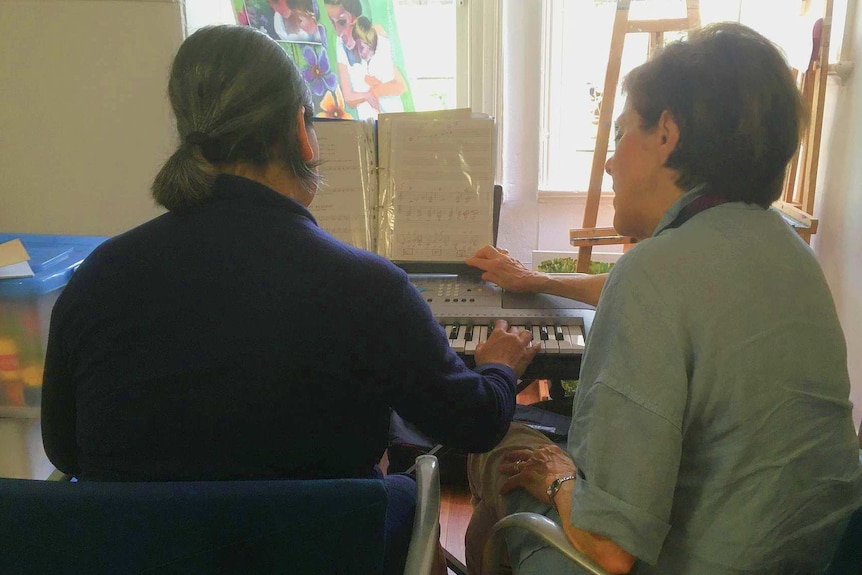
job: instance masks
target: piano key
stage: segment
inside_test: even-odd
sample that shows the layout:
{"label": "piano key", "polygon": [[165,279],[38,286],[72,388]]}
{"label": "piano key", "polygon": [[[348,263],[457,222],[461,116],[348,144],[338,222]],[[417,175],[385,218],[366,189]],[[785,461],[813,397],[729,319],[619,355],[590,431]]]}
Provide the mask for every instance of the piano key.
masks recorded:
{"label": "piano key", "polygon": [[562,354],[572,354],[576,353],[571,339],[571,335],[567,326],[555,326],[555,340],[558,345],[559,353]]}
{"label": "piano key", "polygon": [[543,351],[549,354],[559,354],[560,350],[559,343],[555,338],[550,336],[550,332],[552,332],[555,326],[540,326],[540,338],[542,339]]}
{"label": "piano key", "polygon": [[[465,351],[465,347],[466,343],[464,333],[465,335],[465,326],[456,326],[456,329],[451,332],[450,337],[450,347],[456,351],[462,353]],[[454,339],[452,336],[454,333]]]}
{"label": "piano key", "polygon": [[469,326],[465,326],[464,337],[465,341],[468,342],[472,341],[474,334],[474,325],[467,325]]}
{"label": "piano key", "polygon": [[490,332],[487,326],[480,326],[480,332],[479,334],[478,343],[482,343],[486,341],[487,341]]}
{"label": "piano key", "polygon": [[569,326],[569,330],[571,335],[571,340],[574,348],[576,352],[583,352],[585,348],[585,340],[583,334],[582,327],[575,325]]}
{"label": "piano key", "polygon": [[532,332],[532,340],[534,345],[539,343],[543,344],[538,353],[547,353],[547,348],[544,344],[546,343],[541,340],[540,333],[540,326],[532,326],[531,330]]}
{"label": "piano key", "polygon": [[483,325],[479,326],[475,326],[472,340],[467,342],[465,346],[465,354],[471,355],[475,353],[476,347],[487,339],[488,327]]}

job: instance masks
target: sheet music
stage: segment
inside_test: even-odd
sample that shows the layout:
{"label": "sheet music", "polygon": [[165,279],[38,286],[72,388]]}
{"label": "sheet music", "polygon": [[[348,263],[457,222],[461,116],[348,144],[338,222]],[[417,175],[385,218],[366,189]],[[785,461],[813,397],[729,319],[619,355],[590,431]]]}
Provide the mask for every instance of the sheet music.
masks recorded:
{"label": "sheet music", "polygon": [[314,200],[309,208],[320,226],[338,239],[362,249],[374,250],[374,234],[376,226],[375,209],[377,201],[377,182],[375,170],[376,163],[372,128],[366,122],[342,121],[314,122],[320,151],[321,163],[319,170],[322,182]]}
{"label": "sheet music", "polygon": [[449,262],[462,261],[484,245],[492,242],[492,215],[494,164],[494,119],[486,116],[475,116],[467,118],[393,118],[389,132],[389,160],[384,182],[378,251],[393,261],[422,261]]}

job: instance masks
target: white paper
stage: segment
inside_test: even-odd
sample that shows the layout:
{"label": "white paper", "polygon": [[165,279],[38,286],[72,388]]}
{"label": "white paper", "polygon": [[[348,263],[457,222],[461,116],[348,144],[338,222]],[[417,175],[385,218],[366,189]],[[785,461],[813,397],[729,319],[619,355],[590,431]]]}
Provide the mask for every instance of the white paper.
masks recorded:
{"label": "white paper", "polygon": [[373,139],[369,138],[369,129],[367,123],[347,121],[317,122],[315,128],[322,161],[319,170],[323,182],[309,208],[320,226],[336,238],[361,249],[372,250],[375,227],[375,208],[377,192]]}
{"label": "white paper", "polygon": [[385,255],[394,261],[439,262],[461,262],[493,239],[492,225],[495,133],[493,118],[484,116],[458,119],[400,119],[392,122],[390,140],[390,157],[386,186],[390,200],[385,206],[390,219],[383,224],[379,233],[387,238]]}
{"label": "white paper", "polygon": [[25,261],[1,267],[0,268],[0,279],[26,278],[35,276],[28,262]]}

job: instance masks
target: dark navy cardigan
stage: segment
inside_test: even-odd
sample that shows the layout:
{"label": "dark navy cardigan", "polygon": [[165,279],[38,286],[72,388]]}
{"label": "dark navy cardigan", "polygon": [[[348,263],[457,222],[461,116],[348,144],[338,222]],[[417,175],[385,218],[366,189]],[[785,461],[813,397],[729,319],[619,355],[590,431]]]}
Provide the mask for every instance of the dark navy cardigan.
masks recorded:
{"label": "dark navy cardigan", "polygon": [[319,228],[306,208],[266,187],[241,177],[219,176],[211,200],[184,214],[167,213],[104,243],[77,270],[54,307],[43,390],[43,438],[47,454],[58,469],[92,479],[141,480],[274,477],[310,478],[371,476],[386,446],[390,408],[441,443],[471,451],[489,450],[505,433],[514,411],[515,373],[508,367],[492,364],[470,371],[449,347],[446,335],[404,273],[381,257],[344,245]]}

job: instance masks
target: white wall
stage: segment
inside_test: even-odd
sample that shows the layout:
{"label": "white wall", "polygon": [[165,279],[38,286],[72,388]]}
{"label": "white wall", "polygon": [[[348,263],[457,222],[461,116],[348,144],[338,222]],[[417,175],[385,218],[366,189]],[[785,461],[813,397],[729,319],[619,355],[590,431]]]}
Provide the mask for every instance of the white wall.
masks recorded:
{"label": "white wall", "polygon": [[157,170],[173,149],[172,121],[166,97],[166,85],[171,60],[182,39],[181,3],[174,0],[0,0],[0,232],[113,235],[159,214],[149,195],[149,186]]}
{"label": "white wall", "polygon": [[818,233],[813,236],[812,243],[832,291],[845,334],[848,350],[848,364],[852,386],[851,399],[854,404],[854,416],[857,427],[862,419],[862,164],[859,160],[862,155],[862,69],[862,10],[855,9],[849,15],[842,60],[855,61],[855,72],[843,83],[836,77],[830,77],[827,95],[827,114],[825,118],[816,196],[815,214],[820,220]]}

